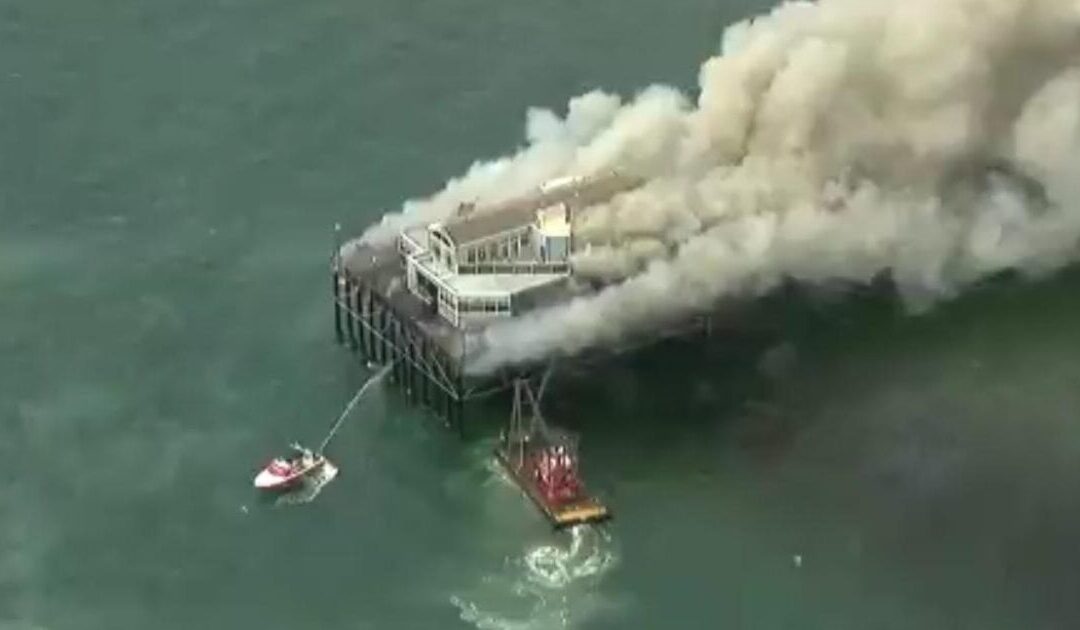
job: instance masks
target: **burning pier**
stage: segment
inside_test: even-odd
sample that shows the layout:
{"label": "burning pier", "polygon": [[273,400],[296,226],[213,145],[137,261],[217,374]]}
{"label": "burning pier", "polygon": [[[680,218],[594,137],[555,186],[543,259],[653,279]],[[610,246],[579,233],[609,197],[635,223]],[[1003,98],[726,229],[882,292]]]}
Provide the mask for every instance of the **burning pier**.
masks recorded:
{"label": "burning pier", "polygon": [[[486,206],[463,204],[454,215],[443,220],[403,230],[392,244],[374,245],[356,240],[337,247],[332,262],[335,328],[339,340],[373,363],[392,366],[389,378],[403,388],[410,400],[427,407],[463,435],[466,431],[464,408],[468,401],[514,387],[543,370],[545,365],[516,365],[482,375],[470,374],[468,367],[483,348],[483,333],[487,326],[596,291],[598,287],[575,277],[571,256],[576,250],[573,228],[576,214],[644,184],[642,180],[613,172],[591,177],[554,179],[525,196]],[[573,441],[550,439],[560,433],[542,423],[524,423],[518,412],[498,454],[525,490],[556,524],[597,519],[606,516],[606,509],[577,497],[576,462]],[[638,346],[669,336],[710,331],[712,317],[694,318],[638,341]],[[537,444],[532,438],[544,438],[554,450],[526,454],[520,446]],[[573,358],[575,362],[606,356],[611,349]],[[519,444],[516,451],[506,440]]]}

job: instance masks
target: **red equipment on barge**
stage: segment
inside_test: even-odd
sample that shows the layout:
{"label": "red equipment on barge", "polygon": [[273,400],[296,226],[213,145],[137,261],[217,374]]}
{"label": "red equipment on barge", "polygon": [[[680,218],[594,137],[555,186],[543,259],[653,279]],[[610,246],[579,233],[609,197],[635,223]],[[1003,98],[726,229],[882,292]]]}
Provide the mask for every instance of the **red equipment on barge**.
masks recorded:
{"label": "red equipment on barge", "polygon": [[[606,507],[588,494],[578,472],[577,437],[566,431],[549,427],[540,415],[538,401],[525,380],[519,379],[514,384],[514,404],[509,427],[503,434],[496,452],[498,459],[513,477],[516,482],[557,528],[581,523],[601,521],[610,518],[610,513]],[[527,401],[532,411],[526,419],[523,408]]]}

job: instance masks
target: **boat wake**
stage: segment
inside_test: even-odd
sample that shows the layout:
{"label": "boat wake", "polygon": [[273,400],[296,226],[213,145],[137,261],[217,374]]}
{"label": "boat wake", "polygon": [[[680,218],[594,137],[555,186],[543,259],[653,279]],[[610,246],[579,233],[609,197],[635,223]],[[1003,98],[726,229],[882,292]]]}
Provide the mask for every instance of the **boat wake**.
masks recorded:
{"label": "boat wake", "polygon": [[[618,563],[611,534],[601,527],[583,525],[569,529],[569,540],[540,545],[526,549],[520,556],[507,558],[502,571],[483,577],[480,585],[467,595],[454,595],[449,600],[459,610],[461,619],[482,630],[524,630],[574,627],[609,607],[594,587]],[[567,534],[563,532],[556,535],[563,539]]]}
{"label": "boat wake", "polygon": [[300,485],[293,490],[279,495],[274,498],[274,507],[311,503],[321,493],[322,489],[336,477],[339,471],[333,463],[327,460],[324,465],[304,479]]}
{"label": "boat wake", "polygon": [[611,537],[610,533],[603,529],[578,526],[571,529],[571,541],[567,550],[555,545],[541,545],[527,552],[523,559],[527,570],[526,577],[535,583],[549,589],[558,589],[566,587],[574,582],[603,574],[614,562],[615,556],[610,547]]}

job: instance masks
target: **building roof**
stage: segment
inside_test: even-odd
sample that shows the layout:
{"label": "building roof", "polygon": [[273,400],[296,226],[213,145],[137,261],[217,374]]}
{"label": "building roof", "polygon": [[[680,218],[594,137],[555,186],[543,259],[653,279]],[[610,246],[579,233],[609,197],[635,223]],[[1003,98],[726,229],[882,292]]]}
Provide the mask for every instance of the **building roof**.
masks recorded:
{"label": "building roof", "polygon": [[474,210],[475,214],[451,220],[443,224],[443,229],[455,245],[459,246],[526,225],[532,221],[537,207],[534,197],[517,199],[485,209]]}
{"label": "building roof", "polygon": [[525,196],[486,206],[479,206],[467,215],[456,217],[445,222],[443,228],[449,237],[459,246],[523,226],[533,222],[537,210],[561,203],[568,203],[573,208],[578,209],[608,200],[618,194],[637,187],[644,183],[643,179],[612,172],[585,179],[561,182]]}

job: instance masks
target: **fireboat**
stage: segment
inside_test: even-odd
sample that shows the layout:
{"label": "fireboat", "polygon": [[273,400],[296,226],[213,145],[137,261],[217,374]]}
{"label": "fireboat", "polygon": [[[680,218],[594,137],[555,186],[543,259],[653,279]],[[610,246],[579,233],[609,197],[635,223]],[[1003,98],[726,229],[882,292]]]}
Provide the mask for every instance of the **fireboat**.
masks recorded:
{"label": "fireboat", "polygon": [[294,490],[305,485],[308,480],[313,480],[317,485],[313,486],[316,494],[320,487],[335,477],[338,469],[323,454],[351,411],[371,386],[387,375],[396,362],[392,361],[361,386],[334,423],[315,452],[295,442],[291,445],[292,454],[273,458],[259,472],[254,479],[254,487],[266,493],[277,493]]}
{"label": "fireboat", "polygon": [[[508,471],[516,483],[557,529],[579,524],[598,522],[611,518],[611,513],[601,502],[589,494],[579,474],[578,438],[575,434],[547,425],[539,410],[539,396],[533,392],[527,380],[518,378],[514,383],[514,399],[509,426],[503,431],[495,453],[498,460]],[[550,372],[544,376],[539,389],[542,393]],[[530,413],[524,412],[527,403]]]}
{"label": "fireboat", "polygon": [[309,449],[295,443],[291,445],[294,454],[290,457],[284,456],[273,458],[258,474],[254,480],[254,486],[258,489],[271,492],[278,491],[290,490],[300,485],[303,480],[316,472],[329,462],[321,453],[314,453]]}

